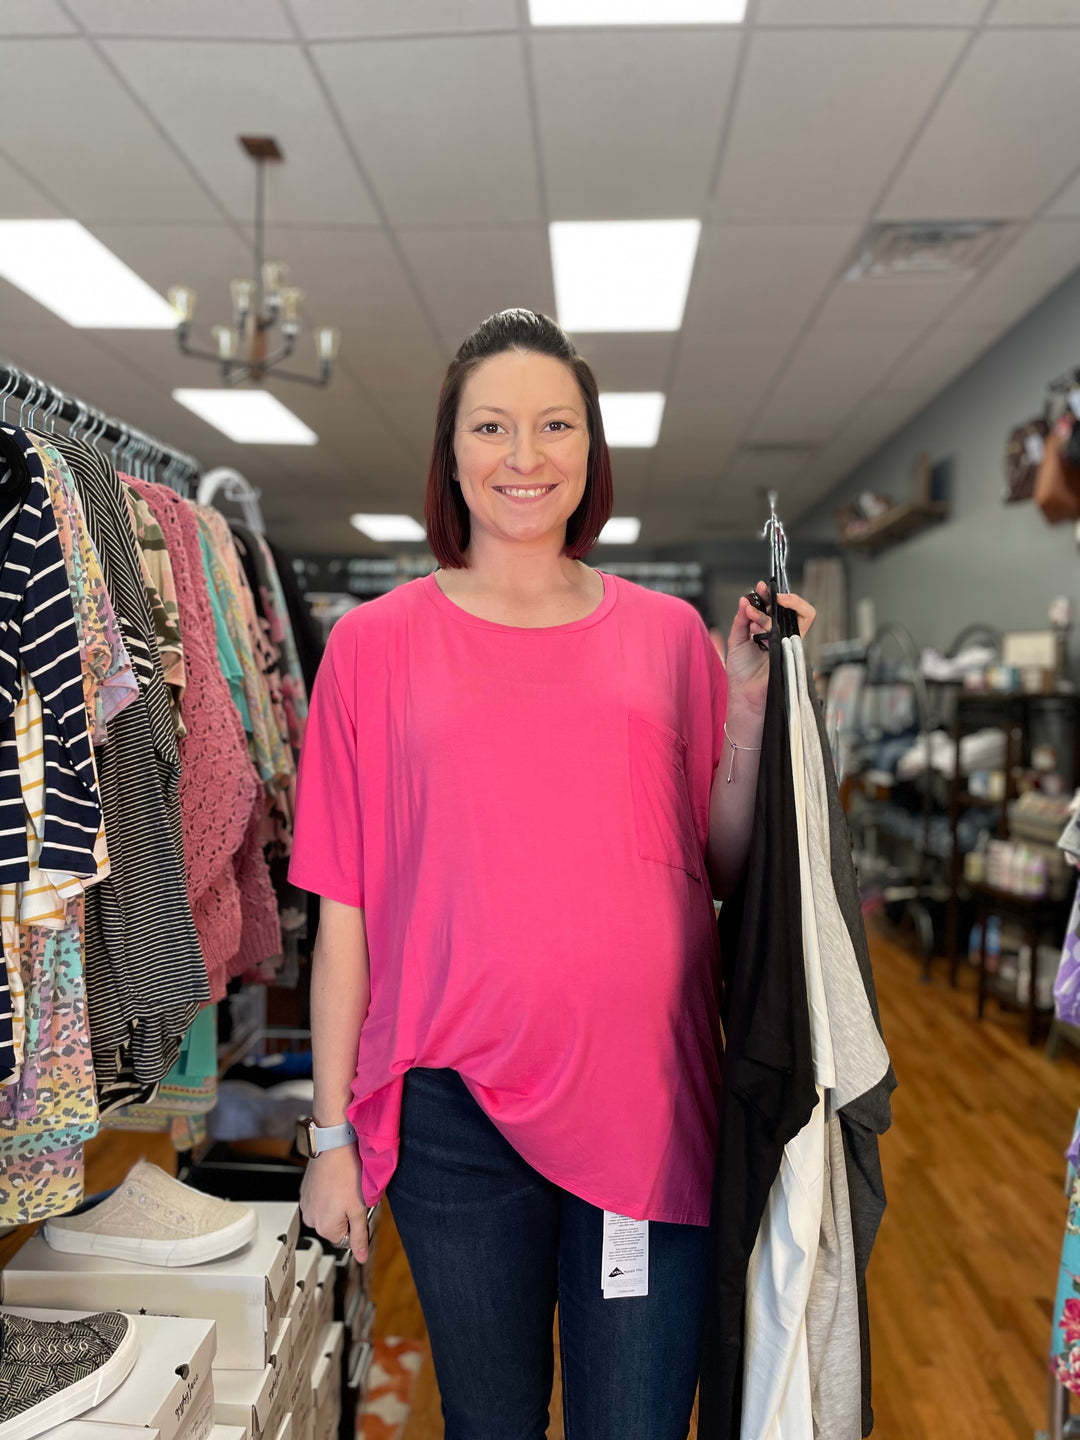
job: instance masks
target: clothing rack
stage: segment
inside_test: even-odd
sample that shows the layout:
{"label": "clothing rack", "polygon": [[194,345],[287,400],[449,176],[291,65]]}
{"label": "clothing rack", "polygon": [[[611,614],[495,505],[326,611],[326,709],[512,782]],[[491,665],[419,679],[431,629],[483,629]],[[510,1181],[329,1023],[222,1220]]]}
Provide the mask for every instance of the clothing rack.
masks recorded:
{"label": "clothing rack", "polygon": [[8,362],[0,364],[0,423],[8,423],[8,404],[18,402],[17,423],[32,425],[39,412],[43,423],[51,430],[59,419],[68,425],[70,435],[98,446],[103,444],[111,447],[111,458],[138,478],[157,479],[176,488],[194,485],[204,469],[196,458],[162,442],[135,427],[115,418]]}
{"label": "clothing rack", "polygon": [[198,503],[210,506],[219,492],[223,492],[224,498],[238,504],[248,529],[258,535],[265,535],[265,526],[260,503],[261,492],[256,488],[237,470],[225,466],[214,468],[203,476],[199,483],[197,495]]}

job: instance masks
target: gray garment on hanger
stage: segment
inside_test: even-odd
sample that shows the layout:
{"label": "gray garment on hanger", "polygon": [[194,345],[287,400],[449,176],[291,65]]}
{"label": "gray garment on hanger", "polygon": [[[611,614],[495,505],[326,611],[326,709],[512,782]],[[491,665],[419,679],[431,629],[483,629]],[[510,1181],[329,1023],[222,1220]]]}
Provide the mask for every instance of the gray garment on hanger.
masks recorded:
{"label": "gray garment on hanger", "polygon": [[862,1433],[862,1365],[859,1302],[852,1233],[852,1222],[841,1119],[835,1112],[828,1116],[826,1129],[825,1196],[818,1253],[806,1311],[807,1334],[815,1440],[858,1440]]}
{"label": "gray garment on hanger", "polygon": [[827,1440],[860,1440],[862,1419],[861,1352],[858,1293],[849,1198],[839,1112],[883,1080],[890,1061],[868,1000],[849,931],[837,901],[831,870],[831,842],[824,757],[810,708],[809,683],[800,639],[790,641],[797,671],[802,721],[807,823],[814,904],[835,1064],[835,1086],[829,1093],[830,1112],[821,1236],[806,1309],[806,1321],[815,1435]]}
{"label": "gray garment on hanger", "polygon": [[[891,1065],[882,1079],[870,1090],[850,1104],[841,1115],[859,1303],[861,1358],[862,1434],[869,1437],[873,1428],[871,1353],[865,1278],[869,1259],[887,1203],[879,1155],[879,1137],[891,1127],[891,1094],[898,1084]],[[876,1026],[881,1031],[879,1011],[847,821],[842,807],[823,710],[812,687],[811,699],[823,756],[828,801],[832,880],[836,896],[847,927]]]}

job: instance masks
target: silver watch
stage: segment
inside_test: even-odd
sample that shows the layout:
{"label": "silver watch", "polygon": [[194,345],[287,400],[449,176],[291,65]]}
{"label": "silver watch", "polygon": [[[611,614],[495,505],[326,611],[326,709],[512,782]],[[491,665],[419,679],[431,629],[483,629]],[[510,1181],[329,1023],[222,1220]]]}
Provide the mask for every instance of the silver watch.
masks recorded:
{"label": "silver watch", "polygon": [[356,1143],[358,1137],[355,1129],[350,1122],[328,1127],[319,1127],[311,1116],[298,1119],[296,1126],[296,1146],[301,1155],[312,1158],[329,1150]]}

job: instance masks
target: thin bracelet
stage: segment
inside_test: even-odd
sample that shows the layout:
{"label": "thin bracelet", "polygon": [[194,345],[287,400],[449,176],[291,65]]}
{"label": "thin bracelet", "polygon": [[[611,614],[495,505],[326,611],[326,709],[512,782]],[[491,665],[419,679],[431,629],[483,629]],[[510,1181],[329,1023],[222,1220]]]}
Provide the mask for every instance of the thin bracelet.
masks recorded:
{"label": "thin bracelet", "polygon": [[739,750],[754,752],[759,752],[763,747],[749,747],[736,744],[730,735],[726,721],[723,728],[725,737],[732,751],[726,783],[731,784],[734,778],[735,763],[737,754]]}

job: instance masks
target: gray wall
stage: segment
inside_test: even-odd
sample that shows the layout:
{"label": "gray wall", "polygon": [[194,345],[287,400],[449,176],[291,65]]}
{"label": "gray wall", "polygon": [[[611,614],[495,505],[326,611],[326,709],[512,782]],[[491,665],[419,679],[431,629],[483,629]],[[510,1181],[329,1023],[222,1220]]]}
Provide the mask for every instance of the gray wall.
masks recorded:
{"label": "gray wall", "polygon": [[1032,504],[1003,505],[1003,452],[1010,428],[1042,410],[1045,383],[1080,363],[1080,275],[1078,271],[836,488],[820,505],[791,527],[803,543],[818,537],[835,539],[834,509],[868,488],[906,500],[917,453],[927,449],[935,462],[951,458],[950,520],[872,558],[850,555],[849,602],[873,596],[879,624],[889,620],[904,622],[920,645],[945,646],[966,623],[979,619],[1003,629],[1047,628],[1047,603],[1058,594],[1072,596],[1080,609],[1080,557],[1072,524],[1050,528]]}

